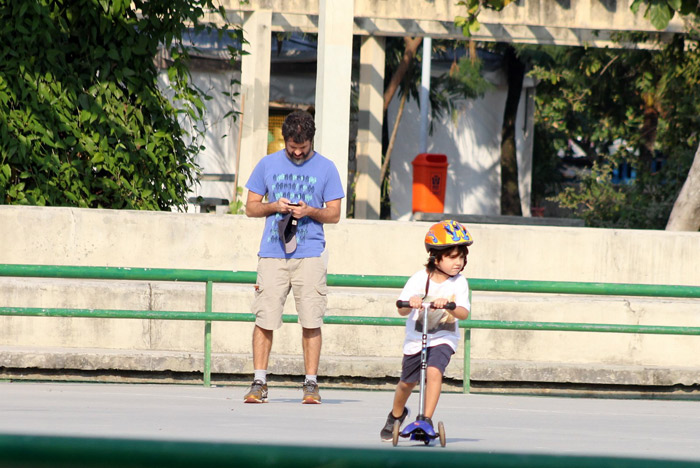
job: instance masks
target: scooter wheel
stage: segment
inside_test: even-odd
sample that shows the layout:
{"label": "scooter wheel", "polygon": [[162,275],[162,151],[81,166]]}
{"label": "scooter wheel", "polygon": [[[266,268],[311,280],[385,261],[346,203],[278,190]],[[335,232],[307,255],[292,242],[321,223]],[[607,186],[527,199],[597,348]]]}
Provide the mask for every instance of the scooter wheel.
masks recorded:
{"label": "scooter wheel", "polygon": [[438,424],[438,431],[440,443],[441,446],[444,447],[446,446],[446,438],[444,426],[443,422],[440,421]]}
{"label": "scooter wheel", "polygon": [[397,446],[398,441],[400,432],[400,425],[401,425],[400,421],[396,420],[394,423],[392,430],[392,444],[394,447]]}

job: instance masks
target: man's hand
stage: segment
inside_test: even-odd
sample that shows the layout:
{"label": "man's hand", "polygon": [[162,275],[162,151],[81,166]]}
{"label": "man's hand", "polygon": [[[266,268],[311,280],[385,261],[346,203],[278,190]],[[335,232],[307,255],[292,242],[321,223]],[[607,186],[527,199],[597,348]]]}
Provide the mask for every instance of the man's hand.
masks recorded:
{"label": "man's hand", "polygon": [[265,217],[275,213],[286,214],[291,212],[293,217],[297,219],[301,219],[308,216],[318,222],[325,224],[337,223],[340,217],[341,199],[333,200],[326,202],[325,208],[317,208],[310,206],[302,200],[294,201],[283,197],[273,202],[267,203],[263,203],[264,196],[253,192],[249,190],[246,205],[246,215],[250,217]]}

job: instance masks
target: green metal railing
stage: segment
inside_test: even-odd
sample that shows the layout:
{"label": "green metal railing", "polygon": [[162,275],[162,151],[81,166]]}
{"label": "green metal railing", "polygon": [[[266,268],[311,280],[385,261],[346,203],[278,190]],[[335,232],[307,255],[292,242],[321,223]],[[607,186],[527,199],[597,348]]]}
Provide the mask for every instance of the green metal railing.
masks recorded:
{"label": "green metal railing", "polygon": [[51,468],[55,467],[110,468],[119,467],[142,468],[160,467],[177,468],[203,467],[212,468],[246,467],[267,468],[296,468],[319,467],[348,468],[384,468],[408,466],[419,466],[541,468],[699,468],[699,462],[669,459],[646,459],[638,457],[562,455],[527,453],[501,453],[470,451],[424,450],[394,450],[390,449],[229,443],[218,442],[118,439],[29,435],[2,435],[0,437],[0,465],[5,467],[24,468]]}
{"label": "green metal railing", "polygon": [[[212,312],[213,283],[256,283],[256,272],[237,271],[76,266],[25,265],[0,264],[0,276],[11,277],[28,277],[115,280],[205,282],[205,312],[97,309],[0,307],[0,315],[13,316],[33,316],[186,320],[204,321],[204,358],[203,381],[205,386],[211,386],[211,325],[213,321],[229,321],[254,322],[254,315],[246,313]],[[477,279],[471,278],[469,282],[471,290],[480,291],[632,296],[691,298],[700,298],[700,287],[690,286],[608,283],[594,283]],[[470,392],[471,356],[471,329],[483,329],[560,331],[626,333],[680,335],[700,335],[700,327],[551,322],[473,320],[467,319],[459,322],[464,331],[464,354],[463,389],[466,394]],[[352,275],[329,274],[328,286],[387,288],[402,288],[409,278],[400,276]],[[323,323],[344,325],[397,326],[405,325],[405,318],[396,317],[344,316],[326,316]],[[297,322],[297,315],[283,315],[284,323]]]}

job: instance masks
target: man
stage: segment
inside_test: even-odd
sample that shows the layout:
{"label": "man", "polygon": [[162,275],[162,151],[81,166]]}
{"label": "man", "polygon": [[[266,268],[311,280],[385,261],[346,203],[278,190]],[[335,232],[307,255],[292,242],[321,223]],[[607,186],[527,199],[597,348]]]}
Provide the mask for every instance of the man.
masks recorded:
{"label": "man", "polygon": [[260,246],[255,297],[251,310],[256,316],[253,340],[254,381],[244,399],[245,403],[265,403],[268,397],[267,371],[274,330],[282,327],[282,314],[285,301],[291,289],[294,296],[299,322],[302,327],[302,345],[305,370],[302,403],[321,404],[317,376],[322,340],[321,327],[326,309],[326,257],[323,224],[338,222],[344,193],[337,168],[331,161],[313,150],[315,123],[309,112],[295,111],[286,117],[281,130],[286,144],[284,149],[266,156],[256,165],[246,186],[249,191],[246,203],[246,215],[250,217],[267,217]]}

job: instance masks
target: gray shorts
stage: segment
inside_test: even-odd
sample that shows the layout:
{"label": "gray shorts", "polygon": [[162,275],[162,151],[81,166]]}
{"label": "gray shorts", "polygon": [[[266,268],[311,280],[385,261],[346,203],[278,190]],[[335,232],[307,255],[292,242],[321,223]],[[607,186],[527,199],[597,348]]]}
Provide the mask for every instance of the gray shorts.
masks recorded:
{"label": "gray shorts", "polygon": [[256,289],[252,310],[256,317],[255,325],[267,330],[277,330],[283,325],[282,316],[285,303],[291,289],[293,293],[299,322],[303,328],[320,328],[326,311],[327,301],[326,264],[324,257],[311,257],[299,259],[269,258],[259,258]]}
{"label": "gray shorts", "polygon": [[[445,344],[427,348],[427,366],[437,368],[444,375],[445,370],[454,352],[450,346]],[[411,355],[404,355],[402,363],[402,371],[400,380],[404,382],[411,383],[419,382],[420,378],[421,358],[421,352]]]}

